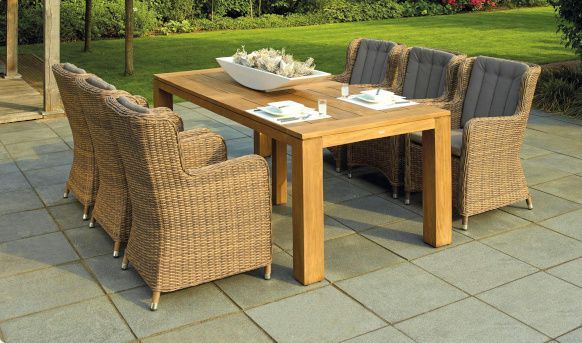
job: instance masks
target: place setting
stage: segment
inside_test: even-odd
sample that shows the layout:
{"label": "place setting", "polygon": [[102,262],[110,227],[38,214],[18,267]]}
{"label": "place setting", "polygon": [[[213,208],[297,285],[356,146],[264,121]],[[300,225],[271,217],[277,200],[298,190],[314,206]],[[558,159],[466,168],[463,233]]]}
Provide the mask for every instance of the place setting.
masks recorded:
{"label": "place setting", "polygon": [[380,88],[362,91],[360,93],[351,95],[349,93],[349,84],[342,84],[341,89],[341,97],[336,98],[339,100],[351,103],[376,110],[383,110],[404,107],[419,104],[417,103],[406,99],[406,97],[397,95],[393,92],[385,90]]}
{"label": "place setting", "polygon": [[252,109],[247,110],[247,112],[272,122],[282,125],[322,119],[331,118],[327,113],[327,102],[323,99],[318,101],[318,109],[310,108],[300,103],[293,101],[281,101],[268,103],[267,106],[262,106]]}

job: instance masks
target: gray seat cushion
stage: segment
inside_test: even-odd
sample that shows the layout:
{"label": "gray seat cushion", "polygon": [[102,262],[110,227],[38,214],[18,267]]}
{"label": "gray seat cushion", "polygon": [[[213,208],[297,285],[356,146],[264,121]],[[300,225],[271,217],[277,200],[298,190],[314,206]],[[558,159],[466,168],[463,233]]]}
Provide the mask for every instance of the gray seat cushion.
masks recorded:
{"label": "gray seat cushion", "polygon": [[87,72],[83,69],[79,68],[73,64],[69,63],[64,63],[63,65],[63,69],[72,73],[79,74],[84,74]]}
{"label": "gray seat cushion", "polygon": [[126,97],[122,96],[117,99],[117,100],[120,104],[133,111],[139,113],[145,114],[149,114],[150,113],[150,109],[137,104],[133,102]]}
{"label": "gray seat cushion", "polygon": [[463,126],[471,119],[477,117],[506,116],[513,115],[517,107],[522,90],[522,80],[529,67],[526,64],[518,62],[488,57],[478,56],[475,61],[471,73],[462,111],[461,124]]}
{"label": "gray seat cushion", "polygon": [[96,76],[90,76],[86,81],[93,86],[99,88],[103,90],[108,90],[113,91],[111,90],[116,90],[116,87],[106,82],[102,79]]}
{"label": "gray seat cushion", "polygon": [[388,56],[393,47],[397,44],[389,41],[363,39],[360,43],[357,53],[356,58],[350,79],[350,84],[378,84],[384,81],[386,74],[386,70],[388,62]]}
{"label": "gray seat cushion", "polygon": [[[454,156],[460,157],[461,153],[463,138],[463,129],[452,129],[451,132],[451,151]],[[409,135],[411,140],[412,141],[421,145],[422,145],[422,132],[414,132]]]}
{"label": "gray seat cushion", "polygon": [[418,47],[413,47],[410,51],[405,77],[403,91],[403,96],[413,99],[424,99],[441,97],[444,94],[448,63],[456,55],[443,51]]}

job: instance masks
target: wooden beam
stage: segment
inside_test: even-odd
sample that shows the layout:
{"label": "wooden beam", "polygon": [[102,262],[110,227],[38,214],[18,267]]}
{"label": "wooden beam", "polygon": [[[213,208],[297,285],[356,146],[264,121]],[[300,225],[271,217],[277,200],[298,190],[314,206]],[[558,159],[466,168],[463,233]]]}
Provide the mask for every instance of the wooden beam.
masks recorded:
{"label": "wooden beam", "polygon": [[13,79],[16,78],[20,78],[18,71],[18,0],[7,0],[6,7],[7,5],[6,36],[6,66],[5,77]]}
{"label": "wooden beam", "polygon": [[44,0],[43,14],[44,18],[44,101],[43,112],[47,113],[62,112],[62,105],[57,85],[51,67],[55,64],[60,62],[60,0]]}

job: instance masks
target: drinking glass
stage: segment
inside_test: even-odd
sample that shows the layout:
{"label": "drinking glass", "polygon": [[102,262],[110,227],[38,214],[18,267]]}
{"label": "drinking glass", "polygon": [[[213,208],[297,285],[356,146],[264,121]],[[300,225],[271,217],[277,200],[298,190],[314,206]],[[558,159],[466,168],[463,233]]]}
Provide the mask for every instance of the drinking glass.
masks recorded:
{"label": "drinking glass", "polygon": [[341,86],[341,97],[343,98],[347,98],[349,95],[349,84],[345,83],[344,82]]}
{"label": "drinking glass", "polygon": [[327,100],[325,99],[318,99],[318,111],[320,115],[326,115],[327,113]]}

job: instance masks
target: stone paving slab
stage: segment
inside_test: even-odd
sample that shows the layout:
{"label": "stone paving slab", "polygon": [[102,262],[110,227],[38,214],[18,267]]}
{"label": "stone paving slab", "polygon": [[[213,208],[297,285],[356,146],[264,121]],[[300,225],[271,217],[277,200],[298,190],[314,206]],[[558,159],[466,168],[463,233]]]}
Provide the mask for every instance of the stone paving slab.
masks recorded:
{"label": "stone paving slab", "polygon": [[551,337],[557,337],[574,329],[582,324],[582,288],[572,285],[545,273],[540,272],[489,291],[479,295],[478,298],[500,309],[504,312],[533,327]]}
{"label": "stone paving slab", "polygon": [[368,311],[356,302],[332,287],[328,286],[317,290],[246,311],[251,318],[267,331],[266,332],[278,342],[336,342],[353,337],[372,330],[385,326],[385,322]]}
{"label": "stone paving slab", "polygon": [[[113,242],[99,226],[91,230],[81,217],[82,207],[72,195],[63,200],[62,192],[72,158],[73,139],[66,118],[0,125],[0,232],[0,264],[8,266],[0,271],[0,338],[8,343],[26,341],[148,341],[276,341],[368,342],[535,341],[579,342],[582,334],[580,309],[582,264],[581,237],[582,205],[579,192],[582,173],[582,122],[541,112],[532,114],[521,154],[535,209],[528,210],[524,201],[469,218],[469,231],[459,230],[460,218],[454,219],[453,245],[435,249],[422,242],[422,194],[414,193],[411,206],[403,205],[402,198],[394,199],[385,177],[368,168],[354,168],[352,178],[336,172],[329,152],[324,150],[326,280],[305,288],[292,277],[291,195],[287,206],[273,207],[274,262],[271,281],[264,280],[261,269],[176,292],[162,294],[159,312],[148,311],[150,291],[135,270],[120,271],[121,260],[111,256]],[[253,153],[252,130],[190,103],[176,104],[186,128],[208,127],[225,137],[230,159]],[[289,191],[292,195],[290,154],[288,158]]]}
{"label": "stone paving slab", "polygon": [[0,327],[5,334],[7,342],[14,343],[47,342],[58,342],[62,341],[77,342],[127,342],[135,338],[121,317],[106,297],[101,297],[86,301],[12,320],[2,323]]}
{"label": "stone paving slab", "polygon": [[395,326],[418,342],[525,342],[531,343],[548,341],[548,337],[488,305],[473,298],[469,298],[403,322]]}

